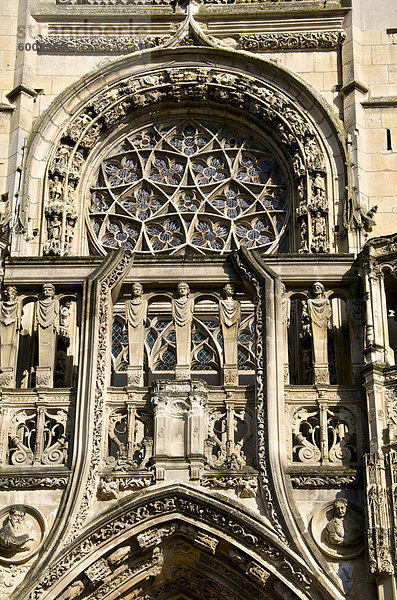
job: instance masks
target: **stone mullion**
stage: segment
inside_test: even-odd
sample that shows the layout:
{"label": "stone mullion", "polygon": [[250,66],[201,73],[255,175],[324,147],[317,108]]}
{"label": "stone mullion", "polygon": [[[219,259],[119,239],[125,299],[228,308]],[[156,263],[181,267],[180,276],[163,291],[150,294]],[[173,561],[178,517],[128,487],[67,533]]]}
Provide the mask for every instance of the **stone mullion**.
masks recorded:
{"label": "stone mullion", "polygon": [[136,417],[136,413],[135,406],[128,403],[127,406],[127,461],[129,462],[133,460],[133,458],[135,447],[135,433]]}
{"label": "stone mullion", "polygon": [[234,425],[235,421],[234,410],[234,404],[227,401],[226,406],[226,414],[227,432],[226,455],[229,459],[234,452]]}
{"label": "stone mullion", "polygon": [[328,435],[328,404],[319,403],[320,430],[320,438],[321,460],[323,464],[330,462],[329,461]]}
{"label": "stone mullion", "polygon": [[5,465],[7,460],[8,440],[8,432],[9,420],[8,416],[9,410],[7,407],[0,407],[0,465]]}
{"label": "stone mullion", "polygon": [[44,440],[45,418],[46,406],[43,404],[38,404],[37,407],[36,433],[36,436],[33,454],[33,466],[37,466],[41,464],[41,460],[44,447]]}

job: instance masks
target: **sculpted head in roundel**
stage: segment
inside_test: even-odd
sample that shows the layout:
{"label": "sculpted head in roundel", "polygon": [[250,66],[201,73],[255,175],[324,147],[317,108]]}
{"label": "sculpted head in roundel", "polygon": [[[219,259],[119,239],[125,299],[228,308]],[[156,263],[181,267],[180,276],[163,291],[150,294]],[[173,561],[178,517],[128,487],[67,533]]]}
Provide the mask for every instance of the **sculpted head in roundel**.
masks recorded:
{"label": "sculpted head in roundel", "polygon": [[270,251],[276,249],[286,229],[290,206],[286,179],[275,155],[255,136],[235,125],[227,125],[207,120],[191,119],[169,122],[165,121],[134,131],[109,150],[95,176],[88,208],[88,218],[95,245],[103,252],[120,246],[139,252],[176,252],[185,246],[195,247],[201,251],[224,252],[242,246]]}

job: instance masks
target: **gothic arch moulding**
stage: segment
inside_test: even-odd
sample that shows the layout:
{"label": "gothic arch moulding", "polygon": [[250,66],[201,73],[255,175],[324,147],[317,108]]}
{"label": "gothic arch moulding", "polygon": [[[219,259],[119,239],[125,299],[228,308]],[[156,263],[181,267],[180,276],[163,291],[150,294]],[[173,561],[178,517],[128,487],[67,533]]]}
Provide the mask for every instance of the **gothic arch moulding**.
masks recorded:
{"label": "gothic arch moulding", "polygon": [[303,560],[280,543],[277,537],[250,515],[237,514],[224,498],[215,494],[211,498],[186,485],[179,485],[148,492],[126,503],[115,512],[100,519],[83,535],[61,553],[51,567],[43,572],[39,582],[30,592],[29,598],[35,600],[77,598],[94,600],[116,598],[138,598],[143,600],[180,597],[201,598],[206,591],[210,597],[252,600],[258,597],[275,600],[327,600],[332,598],[313,577]]}
{"label": "gothic arch moulding", "polygon": [[[102,67],[61,94],[41,119],[30,142],[26,163],[25,198],[42,198],[38,204],[25,204],[23,218],[32,223],[45,221],[48,233],[43,239],[28,243],[26,251],[46,254],[71,254],[103,253],[110,244],[148,252],[176,250],[163,242],[166,237],[176,239],[175,222],[179,223],[179,234],[192,240],[195,233],[204,237],[206,227],[210,238],[217,226],[219,250],[228,251],[236,246],[261,247],[269,251],[332,252],[338,245],[332,229],[342,223],[343,201],[346,185],[344,140],[338,120],[316,94],[285,70],[264,59],[253,58],[248,53],[209,48],[169,48],[137,53]],[[200,224],[184,219],[182,212],[194,212],[195,204],[202,204],[198,211],[208,214],[205,194],[200,194],[203,185],[222,184],[222,178],[234,185],[222,191],[213,210],[219,219]],[[252,187],[270,180],[265,166],[270,155],[277,164],[277,177],[270,185],[283,194],[274,203],[262,196],[262,209],[252,209],[257,199],[253,193],[242,199],[241,186]],[[116,203],[124,225],[116,224],[109,231],[102,218],[107,205],[100,188]],[[151,239],[137,202],[147,205],[153,195],[153,184],[159,194],[148,218],[154,220]],[[174,216],[164,238],[155,221],[171,205]],[[177,185],[180,192],[184,185],[195,191],[188,198],[189,207],[174,192]],[[237,156],[233,149],[243,137],[250,156]],[[137,196],[133,181],[146,181],[145,197]],[[134,203],[122,206],[127,183]],[[149,150],[154,151],[147,172],[141,171]],[[177,162],[178,171],[174,173],[177,184],[167,174]],[[183,159],[170,164],[170,151]],[[244,215],[256,211],[256,219],[244,220]],[[247,235],[251,227],[254,231],[250,236],[261,240],[253,243]],[[203,250],[215,250],[208,239]],[[176,52],[183,67],[175,67]],[[232,215],[239,201],[237,219]],[[172,123],[176,127],[173,132],[166,128]],[[173,135],[180,145],[171,144]],[[287,221],[292,225],[287,236]]]}

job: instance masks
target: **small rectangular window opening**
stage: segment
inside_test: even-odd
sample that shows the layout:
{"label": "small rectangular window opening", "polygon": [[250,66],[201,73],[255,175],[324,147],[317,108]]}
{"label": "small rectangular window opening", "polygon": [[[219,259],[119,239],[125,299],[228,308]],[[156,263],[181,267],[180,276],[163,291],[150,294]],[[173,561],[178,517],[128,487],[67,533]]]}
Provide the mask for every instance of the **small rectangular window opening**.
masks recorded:
{"label": "small rectangular window opening", "polygon": [[392,146],[391,131],[390,129],[386,129],[386,136],[387,150],[390,151],[392,150]]}

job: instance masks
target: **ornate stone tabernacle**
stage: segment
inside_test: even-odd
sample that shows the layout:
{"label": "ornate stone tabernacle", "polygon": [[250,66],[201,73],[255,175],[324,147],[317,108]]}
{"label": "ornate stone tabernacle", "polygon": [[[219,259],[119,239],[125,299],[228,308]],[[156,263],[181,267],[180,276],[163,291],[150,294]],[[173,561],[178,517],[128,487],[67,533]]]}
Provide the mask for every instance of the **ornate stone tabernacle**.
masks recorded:
{"label": "ornate stone tabernacle", "polygon": [[0,40],[0,130],[2,154],[0,168],[0,600],[397,600],[397,248],[396,217],[397,161],[396,3],[391,0],[23,0],[2,2]]}

